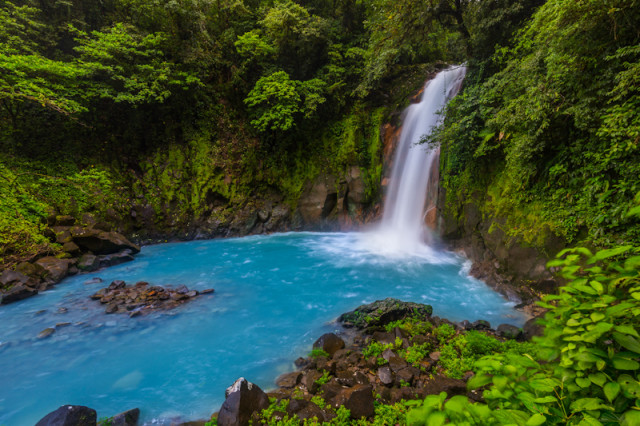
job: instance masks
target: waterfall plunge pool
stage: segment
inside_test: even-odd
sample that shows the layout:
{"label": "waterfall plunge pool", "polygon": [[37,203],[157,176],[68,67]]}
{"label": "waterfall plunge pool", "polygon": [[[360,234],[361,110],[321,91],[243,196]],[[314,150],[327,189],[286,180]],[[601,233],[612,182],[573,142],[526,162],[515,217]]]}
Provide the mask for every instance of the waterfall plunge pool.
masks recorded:
{"label": "waterfall plunge pool", "polygon": [[[100,419],[136,407],[141,408],[141,423],[167,424],[179,416],[182,420],[204,419],[220,408],[226,387],[242,376],[266,389],[274,388],[274,379],[281,373],[294,370],[293,360],[310,352],[312,343],[323,333],[341,329],[332,320],[362,304],[389,297],[433,305],[434,314],[452,320],[489,320],[494,327],[503,322],[521,326],[526,317],[482,282],[468,276],[468,263],[462,257],[424,247],[422,252],[393,254],[369,249],[376,246],[370,235],[355,233],[290,233],[261,236],[145,246],[133,262],[70,278],[36,297],[0,308],[0,426],[35,424],[40,418],[64,404],[83,405],[95,408]],[[214,295],[204,295],[172,311],[133,318],[104,312],[104,306],[88,297],[117,278],[131,284],[143,280],[155,285],[186,285],[191,289],[216,288]],[[43,329],[62,323],[49,338],[36,338]],[[84,284],[95,276],[104,280],[100,284]]]}

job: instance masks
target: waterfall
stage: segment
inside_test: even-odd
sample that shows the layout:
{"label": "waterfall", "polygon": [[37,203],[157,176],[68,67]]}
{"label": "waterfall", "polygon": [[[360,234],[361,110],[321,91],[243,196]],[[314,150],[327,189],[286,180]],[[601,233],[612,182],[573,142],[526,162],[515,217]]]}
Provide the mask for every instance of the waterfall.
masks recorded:
{"label": "waterfall", "polygon": [[[425,225],[425,204],[428,199],[435,200],[436,194],[428,195],[428,190],[436,190],[438,185],[430,184],[434,175],[437,177],[439,150],[422,145],[416,145],[423,136],[429,134],[442,120],[441,111],[448,101],[455,96],[460,88],[466,72],[465,66],[456,66],[440,72],[431,80],[426,83],[420,102],[409,106],[405,112],[400,138],[395,154],[384,206],[382,220],[376,232],[378,249],[388,254],[428,254],[433,252],[428,245],[430,232]],[[429,208],[435,208],[435,204]]]}

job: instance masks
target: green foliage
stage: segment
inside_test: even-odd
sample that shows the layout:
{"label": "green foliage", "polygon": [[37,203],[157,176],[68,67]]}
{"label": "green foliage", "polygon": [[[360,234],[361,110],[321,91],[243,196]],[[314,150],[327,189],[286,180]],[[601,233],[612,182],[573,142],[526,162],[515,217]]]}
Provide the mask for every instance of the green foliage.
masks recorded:
{"label": "green foliage", "polygon": [[287,131],[296,126],[296,118],[301,117],[308,118],[314,113],[318,106],[326,101],[322,94],[325,84],[320,80],[314,79],[303,82],[292,80],[286,72],[279,71],[260,79],[244,101],[252,111],[255,117],[250,123],[262,132],[273,131]]}
{"label": "green foliage", "polygon": [[[585,248],[566,249],[548,266],[561,268],[560,274],[569,282],[557,295],[545,296],[541,305],[549,309],[543,320],[545,327],[544,336],[536,340],[537,357],[534,352],[508,351],[502,354],[483,357],[475,363],[476,374],[468,383],[470,388],[485,388],[484,397],[488,404],[470,404],[466,398],[457,396],[446,402],[446,394],[427,397],[418,408],[412,409],[407,418],[408,424],[442,424],[447,421],[471,424],[523,424],[530,425],[553,424],[616,424],[631,425],[637,423],[640,392],[639,370],[640,338],[636,328],[640,314],[640,249],[629,246],[620,246],[594,253]],[[494,351],[496,345],[475,333],[463,348],[473,351]]]}
{"label": "green foliage", "polygon": [[[407,413],[407,425],[425,425],[430,426],[446,424],[448,421],[453,424],[480,426],[503,424],[509,424],[509,422],[499,423],[487,405],[476,403],[471,403],[467,397],[458,395],[447,400],[447,395],[444,391],[437,395],[429,395],[422,401],[413,401],[412,405],[416,406]],[[512,424],[523,424],[522,419],[511,415]],[[510,414],[505,413],[507,418]]]}
{"label": "green foliage", "polygon": [[416,317],[411,317],[400,320],[391,322],[385,326],[386,331],[390,332],[397,327],[407,332],[411,336],[428,334],[432,331],[433,327],[432,323],[422,318]]}
{"label": "green foliage", "polygon": [[307,355],[312,358],[325,357],[329,358],[330,356],[327,352],[319,348],[313,348],[311,352]]}
{"label": "green foliage", "polygon": [[441,345],[445,344],[448,341],[456,334],[455,328],[451,325],[447,323],[443,323],[435,329],[433,331],[434,336],[435,336],[440,344]]}
{"label": "green foliage", "polygon": [[52,211],[77,217],[86,212],[92,212],[100,218],[108,207],[119,209],[124,202],[121,183],[109,171],[97,166],[91,166],[81,169],[71,163],[57,163],[19,160],[13,157],[1,155],[0,163],[0,266],[6,267],[20,260],[24,256],[40,252],[55,252],[56,248],[42,234],[46,226],[46,218]]}
{"label": "green foliage", "polygon": [[[464,93],[451,103],[444,126],[435,138],[443,143],[442,157],[443,183],[453,207],[468,194],[480,189],[486,200],[483,209],[486,213],[507,218],[506,228],[519,236],[536,228],[525,240],[540,245],[533,237],[545,228],[571,242],[587,239],[600,246],[613,245],[618,237],[635,243],[640,237],[636,219],[630,219],[625,215],[633,205],[632,199],[640,186],[638,139],[639,94],[638,89],[639,37],[635,24],[640,17],[636,1],[610,1],[571,2],[552,0],[542,5],[515,39],[498,48],[490,60],[472,64]],[[512,2],[513,10],[489,10],[476,16],[486,21],[476,23],[478,29],[503,21],[518,22],[537,2]]]}
{"label": "green foliage", "polygon": [[[93,31],[90,35],[71,26],[70,30],[76,35],[75,41],[79,44],[74,50],[79,54],[79,63],[83,70],[87,70],[94,83],[85,89],[85,93],[96,97],[111,99],[115,102],[125,102],[133,104],[156,102],[164,102],[171,94],[172,87],[183,89],[199,83],[198,78],[187,72],[178,71],[176,65],[166,59],[161,48],[167,41],[167,35],[160,33],[143,35],[134,26],[118,23],[106,31]],[[96,82],[109,82],[106,84],[96,84]]]}
{"label": "green foliage", "polygon": [[378,342],[374,340],[371,341],[367,347],[363,349],[362,353],[365,358],[376,357],[380,357],[384,351],[388,349],[393,350],[398,349],[402,347],[402,341],[400,338],[396,338],[396,340],[394,343],[384,344]]}
{"label": "green foliage", "polygon": [[[325,370],[323,370],[323,375],[318,379],[314,382],[316,383],[320,386],[321,386],[327,383],[331,380],[332,377],[329,371]],[[320,405],[321,407],[324,405]]]}
{"label": "green foliage", "polygon": [[457,335],[451,339],[444,341],[440,349],[440,355],[439,364],[443,367],[443,372],[446,376],[459,379],[463,377],[466,372],[473,370],[474,365],[477,360],[486,355],[501,353],[510,354],[535,353],[535,346],[530,343],[519,343],[513,340],[501,341],[493,337],[477,331],[473,330],[466,333]]}

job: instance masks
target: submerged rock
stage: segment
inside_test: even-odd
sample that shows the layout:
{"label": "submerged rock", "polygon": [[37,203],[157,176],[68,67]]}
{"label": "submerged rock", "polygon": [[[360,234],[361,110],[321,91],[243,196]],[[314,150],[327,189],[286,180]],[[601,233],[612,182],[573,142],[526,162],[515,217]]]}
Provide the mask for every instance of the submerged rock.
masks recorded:
{"label": "submerged rock", "polygon": [[37,337],[40,339],[42,339],[50,336],[55,332],[55,328],[51,328],[51,327],[43,330],[39,333]]}
{"label": "submerged rock", "polygon": [[97,414],[95,410],[85,406],[64,405],[42,418],[35,426],[96,426]]}

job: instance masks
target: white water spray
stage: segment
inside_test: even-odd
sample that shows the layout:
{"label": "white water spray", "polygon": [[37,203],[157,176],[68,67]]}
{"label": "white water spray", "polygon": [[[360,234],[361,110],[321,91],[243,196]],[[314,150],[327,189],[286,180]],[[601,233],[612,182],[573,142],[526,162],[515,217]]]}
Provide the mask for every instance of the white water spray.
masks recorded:
{"label": "white water spray", "polygon": [[425,225],[425,203],[427,199],[432,167],[438,167],[435,160],[438,154],[438,149],[429,149],[424,145],[417,145],[423,136],[428,134],[443,120],[440,112],[449,100],[455,96],[460,88],[466,72],[465,66],[456,66],[438,73],[435,78],[426,83],[420,102],[407,108],[399,142],[395,153],[392,172],[388,186],[382,220],[378,230],[371,235],[368,244],[371,248],[384,254],[393,256],[416,255],[429,258],[433,262],[441,256],[427,245],[429,232]]}

